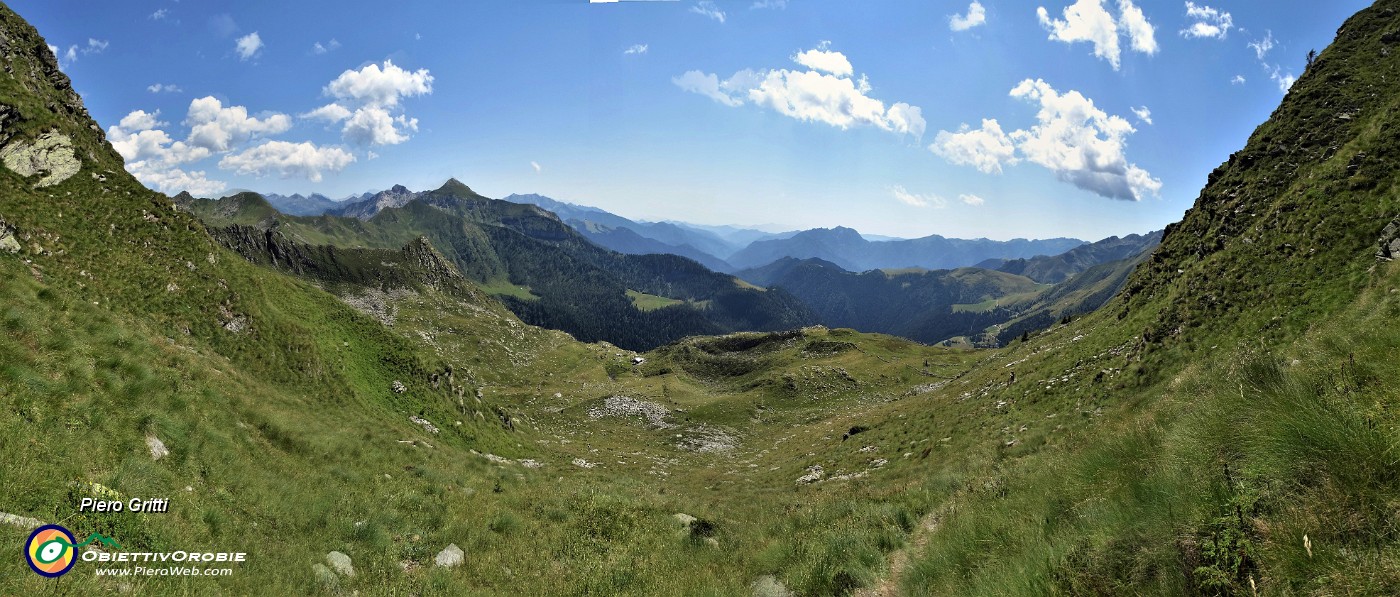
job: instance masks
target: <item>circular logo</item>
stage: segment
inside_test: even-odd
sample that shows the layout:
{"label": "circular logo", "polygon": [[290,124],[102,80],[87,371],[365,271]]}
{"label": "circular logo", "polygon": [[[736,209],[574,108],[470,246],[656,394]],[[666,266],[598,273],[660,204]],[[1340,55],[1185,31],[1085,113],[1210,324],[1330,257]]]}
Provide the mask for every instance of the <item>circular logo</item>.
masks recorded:
{"label": "circular logo", "polygon": [[65,528],[57,525],[46,525],[38,528],[30,536],[25,546],[26,560],[35,573],[47,577],[58,577],[68,572],[74,565],[78,558],[75,536]]}

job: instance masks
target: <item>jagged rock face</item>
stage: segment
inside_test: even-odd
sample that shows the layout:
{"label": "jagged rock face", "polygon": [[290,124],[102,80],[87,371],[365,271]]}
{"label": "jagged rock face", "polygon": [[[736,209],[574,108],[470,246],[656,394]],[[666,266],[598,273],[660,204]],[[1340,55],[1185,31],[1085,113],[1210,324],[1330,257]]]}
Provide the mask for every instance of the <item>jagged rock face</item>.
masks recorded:
{"label": "jagged rock face", "polygon": [[42,188],[55,185],[71,177],[79,171],[81,163],[75,155],[71,139],[66,135],[54,131],[40,136],[32,143],[16,140],[0,149],[0,159],[11,171],[26,177],[45,174],[34,186]]}
{"label": "jagged rock face", "polygon": [[391,189],[378,193],[368,200],[352,204],[333,212],[337,215],[356,218],[366,220],[376,215],[383,210],[402,207],[417,198],[421,194],[413,192],[401,185],[395,185]]}

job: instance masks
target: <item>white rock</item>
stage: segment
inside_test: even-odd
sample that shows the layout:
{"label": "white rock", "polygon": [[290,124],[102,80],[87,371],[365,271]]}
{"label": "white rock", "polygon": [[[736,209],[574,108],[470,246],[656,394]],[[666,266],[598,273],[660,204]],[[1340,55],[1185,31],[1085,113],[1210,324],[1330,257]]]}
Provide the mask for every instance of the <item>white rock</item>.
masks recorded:
{"label": "white rock", "polygon": [[355,575],[351,559],[348,555],[338,551],[332,551],[326,555],[326,561],[330,568],[342,576],[351,577]]}
{"label": "white rock", "polygon": [[454,544],[450,544],[449,546],[436,555],[435,562],[437,566],[450,568],[459,566],[464,562],[465,554],[463,550]]}
{"label": "white rock", "polygon": [[154,460],[159,460],[168,455],[169,455],[169,451],[160,439],[153,435],[148,435],[146,438],[146,443]]}

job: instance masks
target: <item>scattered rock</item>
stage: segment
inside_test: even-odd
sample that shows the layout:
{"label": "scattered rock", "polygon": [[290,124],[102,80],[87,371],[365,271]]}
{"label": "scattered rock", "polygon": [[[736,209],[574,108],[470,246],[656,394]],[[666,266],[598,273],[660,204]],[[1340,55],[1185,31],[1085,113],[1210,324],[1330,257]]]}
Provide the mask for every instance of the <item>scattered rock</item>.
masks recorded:
{"label": "scattered rock", "polygon": [[591,463],[582,458],[577,458],[572,461],[572,464],[581,468],[590,469],[594,468],[596,465],[596,463]]}
{"label": "scattered rock", "polygon": [[6,524],[18,527],[25,530],[32,530],[44,525],[42,522],[36,519],[0,512],[0,524]]}
{"label": "scattered rock", "polygon": [[819,481],[824,475],[824,469],[819,465],[812,465],[807,468],[807,473],[801,476],[796,480],[797,484],[810,484]]}
{"label": "scattered rock", "polygon": [[532,459],[523,459],[519,461],[520,465],[531,469],[535,469],[540,468],[544,465],[542,463]]}
{"label": "scattered rock", "polygon": [[724,453],[732,450],[738,445],[738,439],[730,432],[721,428],[702,424],[696,427],[687,428],[684,434],[678,434],[677,447],[683,450],[701,453]]}
{"label": "scattered rock", "polygon": [[16,237],[15,230],[2,220],[0,220],[0,251],[11,253],[18,253],[22,247]]}
{"label": "scattered rock", "polygon": [[1383,230],[1378,240],[1378,249],[1375,255],[1378,261],[1390,261],[1396,258],[1400,253],[1400,217],[1397,217],[1388,224]]}
{"label": "scattered rock", "polygon": [[688,527],[698,519],[696,517],[682,513],[673,514],[673,518],[679,522],[682,527]]}
{"label": "scattered rock", "polygon": [[653,426],[660,429],[665,429],[675,427],[665,421],[670,411],[660,404],[635,399],[623,396],[612,396],[605,399],[603,405],[589,409],[588,414],[590,418],[597,419],[608,417],[626,417],[639,416],[646,419]]}
{"label": "scattered rock", "polygon": [[327,554],[326,559],[327,563],[333,571],[342,576],[351,577],[355,575],[351,559],[348,555],[338,551],[332,551]]}
{"label": "scattered rock", "polygon": [[888,464],[888,460],[883,458],[874,460],[870,463],[873,468],[879,468],[884,466]]}
{"label": "scattered rock", "polygon": [[758,578],[751,586],[753,597],[794,597],[794,593],[788,590],[782,582],[772,575],[766,575]]}
{"label": "scattered rock", "polygon": [[146,438],[146,443],[154,460],[159,460],[168,455],[169,455],[169,451],[162,441],[154,435],[148,435]]}
{"label": "scattered rock", "polygon": [[465,554],[463,550],[454,544],[450,544],[449,546],[437,554],[435,560],[436,566],[450,568],[459,566],[464,562]]}
{"label": "scattered rock", "polygon": [[391,389],[393,393],[400,394],[406,392],[406,386],[400,381],[396,380],[391,383]]}
{"label": "scattered rock", "polygon": [[71,177],[79,171],[81,164],[74,152],[71,139],[55,130],[41,136],[32,143],[14,142],[0,149],[0,158],[6,167],[18,174],[27,177],[42,173],[47,174],[36,183],[35,187],[46,187],[58,184]]}
{"label": "scattered rock", "polygon": [[513,464],[513,461],[510,459],[498,456],[490,453],[487,453],[482,456],[489,461],[496,464],[500,464],[504,465]]}
{"label": "scattered rock", "polygon": [[411,416],[410,421],[423,427],[427,431],[433,434],[437,434],[440,433],[440,429],[428,420],[417,416]]}

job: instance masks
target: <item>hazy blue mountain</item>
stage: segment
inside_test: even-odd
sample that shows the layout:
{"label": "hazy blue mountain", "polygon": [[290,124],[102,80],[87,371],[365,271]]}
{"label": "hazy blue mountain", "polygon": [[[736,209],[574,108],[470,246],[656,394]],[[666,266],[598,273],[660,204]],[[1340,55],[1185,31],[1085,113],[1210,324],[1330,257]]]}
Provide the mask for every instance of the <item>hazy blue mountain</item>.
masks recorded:
{"label": "hazy blue mountain", "polygon": [[678,246],[665,243],[656,239],[646,237],[627,227],[611,227],[599,223],[572,219],[565,222],[590,241],[602,247],[622,253],[637,255],[654,254],[671,254],[689,258],[714,271],[732,273],[734,269],[724,260],[686,244]]}
{"label": "hazy blue mountain", "polygon": [[[580,232],[602,246],[628,254],[667,253],[681,255],[695,259],[718,271],[730,271],[721,256],[728,255],[742,248],[708,231],[681,226],[670,222],[651,223],[634,221],[601,209],[562,202],[537,194],[514,194],[504,198],[505,201],[539,206],[553,212]],[[655,243],[640,242],[627,234],[610,232],[624,229]],[[722,269],[710,265],[707,261],[723,265]],[[587,228],[591,223],[602,227]]]}
{"label": "hazy blue mountain", "polygon": [[930,269],[949,269],[971,266],[992,258],[1003,259],[1029,258],[1044,255],[1056,255],[1083,244],[1080,239],[1062,238],[1038,240],[1016,239],[1008,241],[951,239],[936,235],[917,239],[871,242],[855,230],[843,226],[831,229],[815,229],[800,232],[788,238],[757,241],[725,260],[737,268],[744,269],[761,266],[785,257],[820,258],[851,271],[863,271],[872,269],[916,267]]}
{"label": "hazy blue mountain", "polygon": [[1025,276],[1041,283],[1060,283],[1074,275],[1101,264],[1133,257],[1159,244],[1163,233],[1159,230],[1142,235],[1134,234],[1123,237],[1114,236],[1097,242],[1080,246],[1058,255],[1036,257],[1028,259],[994,260],[1000,262],[995,265],[989,265],[985,262],[979,266]]}
{"label": "hazy blue mountain", "polygon": [[276,209],[284,214],[302,216],[310,216],[319,215],[342,206],[338,202],[318,193],[313,193],[308,196],[304,196],[300,194],[287,195],[271,194],[264,194],[263,197]]}

